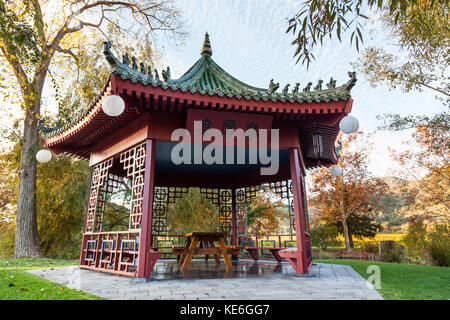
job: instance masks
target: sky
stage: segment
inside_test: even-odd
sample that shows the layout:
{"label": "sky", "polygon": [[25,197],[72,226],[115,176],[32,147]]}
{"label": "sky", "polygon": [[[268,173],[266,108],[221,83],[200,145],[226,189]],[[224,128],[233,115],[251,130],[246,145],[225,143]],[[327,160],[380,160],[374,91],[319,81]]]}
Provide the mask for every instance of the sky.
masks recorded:
{"label": "sky", "polygon": [[[315,85],[318,79],[323,79],[325,83],[332,77],[337,80],[337,86],[347,82],[348,78],[347,72],[353,69],[349,64],[355,61],[360,54],[345,41],[325,42],[324,46],[316,49],[316,60],[307,68],[293,58],[295,47],[290,44],[292,36],[285,33],[288,19],[299,10],[300,1],[236,0],[226,1],[179,0],[174,2],[182,13],[185,21],[184,28],[189,35],[182,46],[164,36],[158,37],[157,42],[162,54],[161,67],[170,66],[172,78],[179,78],[200,56],[200,50],[205,32],[209,33],[213,54],[212,58],[225,70],[238,79],[254,86],[266,88],[271,78],[280,83],[280,90],[288,83],[294,84],[299,81],[302,89],[310,80]],[[351,92],[354,102],[351,114],[358,119],[363,132],[372,134],[373,147],[370,159],[370,169],[375,176],[390,175],[393,164],[389,156],[388,147],[400,150],[406,148],[401,142],[410,139],[410,132],[389,132],[376,130],[380,123],[375,117],[380,114],[394,112],[402,115],[415,114],[435,114],[443,109],[442,103],[436,100],[431,91],[405,93],[398,89],[390,90],[384,85],[373,88],[360,74],[356,85]],[[389,46],[391,40],[376,24],[371,23],[376,32],[371,36],[366,36],[365,45]]]}
{"label": "sky", "polygon": [[[279,93],[287,83],[291,83],[291,89],[296,82],[300,82],[301,89],[310,81],[315,85],[318,79],[328,82],[331,76],[337,81],[337,87],[348,81],[347,72],[352,70],[350,63],[355,61],[360,55],[355,49],[350,47],[348,39],[344,36],[342,44],[338,40],[326,42],[315,50],[316,60],[312,62],[309,68],[295,63],[294,53],[295,47],[291,45],[292,35],[286,34],[287,20],[299,10],[302,1],[275,0],[174,0],[184,19],[183,29],[189,36],[182,42],[173,40],[169,35],[157,34],[154,38],[157,49],[161,52],[160,67],[170,66],[172,78],[178,78],[200,58],[200,51],[205,32],[209,33],[214,59],[222,68],[239,80],[257,87],[267,88],[271,78],[280,83]],[[375,176],[392,175],[391,169],[394,165],[389,156],[388,147],[399,150],[406,149],[402,142],[410,139],[410,131],[398,132],[376,131],[379,122],[375,116],[385,113],[393,112],[403,115],[433,114],[442,111],[443,106],[430,91],[405,93],[398,89],[390,90],[384,85],[373,88],[359,75],[356,85],[351,92],[354,102],[351,114],[358,119],[363,132],[372,134],[371,139],[373,145],[370,156],[370,169]],[[375,32],[370,37],[366,31],[365,45],[375,45],[396,50],[394,42],[376,23],[370,23]],[[57,104],[52,103],[52,93],[48,90],[43,92],[44,110],[49,110]],[[0,108],[0,118],[4,119],[9,112],[7,106]],[[120,44],[116,43],[114,48],[120,52]],[[8,123],[2,122],[1,127],[9,127]]]}

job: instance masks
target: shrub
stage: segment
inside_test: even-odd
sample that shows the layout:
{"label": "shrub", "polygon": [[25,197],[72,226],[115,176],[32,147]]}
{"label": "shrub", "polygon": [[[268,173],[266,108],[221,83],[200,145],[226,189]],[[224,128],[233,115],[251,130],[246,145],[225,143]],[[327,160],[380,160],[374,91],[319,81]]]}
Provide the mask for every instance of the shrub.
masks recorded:
{"label": "shrub", "polygon": [[402,251],[401,247],[394,242],[393,241],[392,245],[382,247],[380,254],[380,260],[386,262],[400,263],[403,259]]}
{"label": "shrub", "polygon": [[410,222],[406,236],[402,239],[406,247],[406,254],[408,262],[418,264],[425,264],[429,259],[427,251],[428,244],[427,241],[427,234],[426,227],[423,220],[417,219]]}
{"label": "shrub", "polygon": [[330,253],[324,251],[320,251],[322,252],[319,252],[318,257],[319,255],[319,259],[324,260],[331,259],[332,257]]}
{"label": "shrub", "polygon": [[359,248],[368,253],[370,253],[377,254],[379,245],[378,246],[378,241],[371,239],[366,239],[368,240],[363,239],[362,240],[356,241],[355,242],[355,246]]}
{"label": "shrub", "polygon": [[324,224],[320,222],[318,222],[311,227],[310,232],[311,242],[312,246],[318,247],[322,250],[326,249],[329,246],[338,246],[342,243],[337,239],[338,235],[338,231],[336,227],[331,225]]}
{"label": "shrub", "polygon": [[450,264],[450,232],[448,223],[443,223],[434,225],[428,232],[428,252],[431,259],[434,265],[448,267]]}
{"label": "shrub", "polygon": [[8,224],[4,223],[0,223],[0,257],[3,258],[10,258],[13,256],[14,250],[14,245],[15,227],[15,223]]}

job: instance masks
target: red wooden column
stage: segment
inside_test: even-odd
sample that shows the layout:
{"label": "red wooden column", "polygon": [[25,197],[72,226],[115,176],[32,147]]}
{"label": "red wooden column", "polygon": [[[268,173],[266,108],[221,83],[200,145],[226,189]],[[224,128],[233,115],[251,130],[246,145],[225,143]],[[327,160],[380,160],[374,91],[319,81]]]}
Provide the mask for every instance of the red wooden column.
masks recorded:
{"label": "red wooden column", "polygon": [[83,227],[82,236],[81,250],[80,251],[79,265],[84,265],[85,263],[85,256],[84,251],[86,247],[86,240],[84,235],[86,231],[86,223],[88,215],[90,198],[91,195],[92,183],[94,168],[92,165],[90,168],[90,172],[89,189],[87,198],[86,203],[85,215]]}
{"label": "red wooden column", "polygon": [[146,144],[145,173],[144,178],[144,188],[143,193],[144,197],[142,211],[142,215],[140,235],[137,274],[138,277],[150,277],[154,264],[161,255],[161,253],[153,252],[151,248],[152,244],[152,225],[153,203],[154,177],[155,142],[155,139],[147,139]]}
{"label": "red wooden column", "polygon": [[236,189],[233,188],[232,191],[232,239],[231,243],[232,245],[236,245],[238,244],[237,223],[236,196]]}
{"label": "red wooden column", "polygon": [[306,253],[305,218],[302,197],[302,177],[301,162],[298,148],[290,148],[290,168],[292,184],[292,189],[294,205],[294,211],[296,235],[297,248],[296,257],[296,273],[308,273],[308,267]]}

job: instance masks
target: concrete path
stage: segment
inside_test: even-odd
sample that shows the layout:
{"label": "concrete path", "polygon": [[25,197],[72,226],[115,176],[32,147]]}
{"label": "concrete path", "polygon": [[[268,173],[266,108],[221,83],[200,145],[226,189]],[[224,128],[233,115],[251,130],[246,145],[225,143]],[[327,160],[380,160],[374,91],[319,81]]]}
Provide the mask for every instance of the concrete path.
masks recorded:
{"label": "concrete path", "polygon": [[[193,279],[169,280],[156,280],[148,282],[141,282],[133,279],[71,267],[31,270],[29,272],[54,282],[60,283],[72,288],[82,290],[101,297],[112,299],[162,300],[177,299],[201,300],[206,299],[246,300],[250,299],[307,300],[333,299],[352,300],[383,299],[381,295],[363,278],[349,266],[330,264],[314,263],[307,275],[299,276],[295,275],[280,277],[263,276],[256,278]],[[283,262],[283,268],[289,268],[288,264]]]}

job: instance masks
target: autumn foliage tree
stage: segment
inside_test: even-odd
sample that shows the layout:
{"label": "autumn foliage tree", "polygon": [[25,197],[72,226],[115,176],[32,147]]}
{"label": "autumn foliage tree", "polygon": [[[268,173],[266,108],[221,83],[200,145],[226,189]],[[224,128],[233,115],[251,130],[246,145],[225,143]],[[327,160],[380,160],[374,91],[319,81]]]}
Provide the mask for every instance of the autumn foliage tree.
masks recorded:
{"label": "autumn foliage tree", "polygon": [[371,176],[367,166],[367,159],[368,155],[367,144],[362,138],[362,133],[359,132],[348,136],[344,139],[342,153],[339,159],[339,165],[342,169],[342,174],[338,177],[333,177],[330,172],[329,168],[322,168],[316,169],[311,172],[311,193],[310,204],[318,210],[319,219],[328,224],[333,224],[337,223],[341,224],[345,242],[346,250],[351,251],[351,232],[349,228],[349,224],[350,220],[358,215],[369,215],[377,205],[378,198],[385,193],[387,186],[382,180]]}
{"label": "autumn foliage tree", "polygon": [[263,188],[263,190],[257,193],[256,197],[252,199],[252,203],[247,206],[247,225],[249,234],[260,235],[277,234],[280,227],[280,218],[287,217],[287,210],[282,210],[285,208],[285,204],[280,200],[267,188]]}
{"label": "autumn foliage tree", "polygon": [[180,26],[179,14],[170,1],[164,0],[153,1],[149,0],[140,1],[130,0],[117,1],[111,0],[79,0],[69,1],[65,0],[55,1],[25,0],[14,1],[0,0],[0,64],[6,72],[2,74],[2,82],[9,81],[10,86],[1,86],[6,96],[12,91],[18,92],[17,107],[23,109],[23,131],[20,143],[21,147],[16,218],[15,257],[29,256],[33,257],[42,256],[38,234],[36,210],[36,162],[35,155],[39,147],[39,138],[38,121],[41,117],[42,95],[47,78],[55,68],[55,61],[62,57],[70,57],[75,65],[78,55],[88,41],[85,31],[90,28],[101,33],[105,22],[112,23],[124,33],[133,34],[134,38],[146,39],[151,32],[158,30],[177,32]]}
{"label": "autumn foliage tree", "polygon": [[[411,204],[406,210],[406,215],[410,217],[417,217],[428,222],[448,222],[450,218],[450,166],[449,162],[450,156],[449,129],[449,118],[441,121],[440,128],[446,127],[448,130],[433,130],[428,123],[424,122],[418,126],[413,136],[415,142],[419,148],[410,148],[404,151],[397,151],[390,149],[391,155],[397,165],[395,171],[397,175],[410,181],[414,194],[414,198],[411,202]],[[411,141],[406,143],[411,145]]]}

